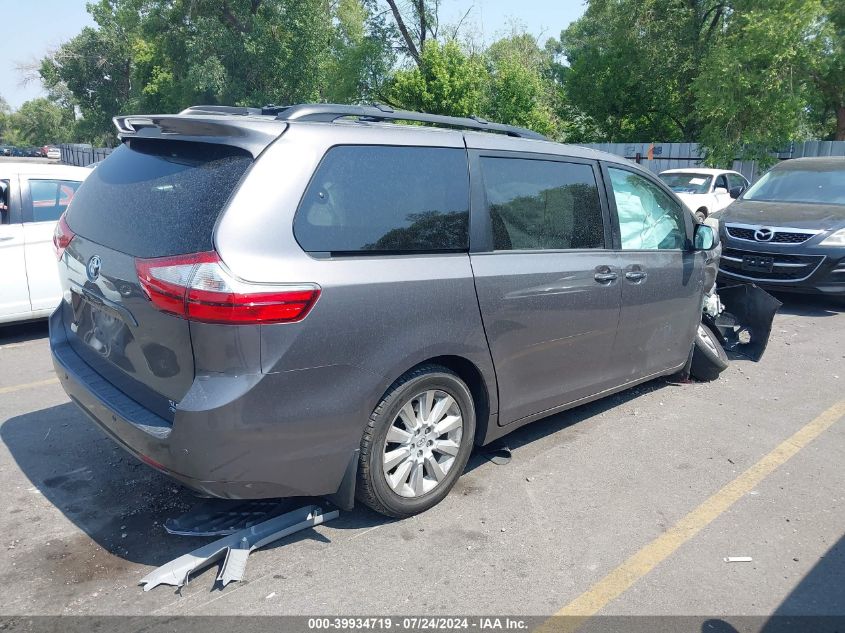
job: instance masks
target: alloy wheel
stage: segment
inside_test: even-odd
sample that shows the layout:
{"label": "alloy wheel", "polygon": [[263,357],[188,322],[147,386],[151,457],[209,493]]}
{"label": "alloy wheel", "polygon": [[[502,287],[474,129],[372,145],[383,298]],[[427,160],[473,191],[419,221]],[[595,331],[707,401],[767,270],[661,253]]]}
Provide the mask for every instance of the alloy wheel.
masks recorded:
{"label": "alloy wheel", "polygon": [[383,455],[383,473],[390,488],[398,495],[408,498],[415,498],[431,492],[444,480],[454,464],[463,439],[463,416],[459,405],[451,395],[441,390],[427,390],[407,400],[387,431]]}

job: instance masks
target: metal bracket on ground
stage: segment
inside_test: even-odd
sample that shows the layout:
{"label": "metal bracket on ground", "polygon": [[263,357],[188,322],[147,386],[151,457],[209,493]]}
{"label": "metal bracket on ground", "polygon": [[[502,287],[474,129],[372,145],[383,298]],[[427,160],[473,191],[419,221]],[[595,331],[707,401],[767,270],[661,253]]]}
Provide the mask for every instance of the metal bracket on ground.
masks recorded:
{"label": "metal bracket on ground", "polygon": [[309,505],[292,511],[242,530],[203,546],[158,568],[142,579],[139,583],[147,591],[159,585],[164,584],[181,587],[188,582],[190,574],[206,567],[224,557],[224,563],[217,578],[224,587],[230,582],[242,580],[249,552],[297,532],[323,523],[338,517],[339,513],[336,509],[325,513],[319,506]]}
{"label": "metal bracket on ground", "polygon": [[164,524],[164,529],[171,535],[204,537],[211,536],[227,536],[294,509],[298,504],[292,500],[267,499],[236,501],[220,499],[206,499],[193,506],[188,512],[179,517],[167,519]]}

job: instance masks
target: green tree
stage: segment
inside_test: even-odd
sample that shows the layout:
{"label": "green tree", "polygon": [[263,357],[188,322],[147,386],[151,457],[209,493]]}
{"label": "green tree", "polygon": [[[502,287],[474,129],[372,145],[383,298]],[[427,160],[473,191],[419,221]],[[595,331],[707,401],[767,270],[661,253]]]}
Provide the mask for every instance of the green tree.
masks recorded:
{"label": "green tree", "polygon": [[65,95],[70,106],[78,108],[82,116],[77,126],[79,135],[91,141],[113,138],[111,117],[123,113],[175,112],[194,104],[265,105],[327,100],[354,101],[380,93],[393,63],[392,30],[372,0],[100,0],[87,6],[98,26],[86,29],[41,62],[40,75],[50,94]]}
{"label": "green tree", "polygon": [[332,53],[328,61],[326,85],[322,95],[327,101],[341,103],[380,100],[396,59],[391,43],[391,30],[377,9],[376,0],[338,0],[335,11],[336,25],[332,40]]}
{"label": "green tree", "polygon": [[112,116],[130,111],[132,60],[127,35],[123,30],[109,23],[107,27],[96,29],[87,27],[53,54],[42,60],[40,72],[44,84],[48,91],[55,92],[66,89],[72,97],[70,106],[78,106],[83,118],[77,123],[77,134],[81,140],[99,144],[113,138]]}
{"label": "green tree", "polygon": [[559,49],[569,64],[558,69],[571,104],[589,115],[606,140],[618,142],[658,139],[664,141],[695,141],[701,129],[701,119],[696,106],[692,83],[699,73],[705,56],[720,32],[729,6],[722,0],[591,0],[584,15],[561,33]]}
{"label": "green tree", "polygon": [[0,95],[0,142],[6,142],[7,131],[10,124],[11,108],[6,100]]}
{"label": "green tree", "polygon": [[8,117],[10,130],[14,133],[13,143],[39,146],[47,144],[67,142],[71,140],[73,135],[73,118],[68,116],[68,111],[50,100],[43,98],[37,98],[26,102],[16,111]]}
{"label": "green tree", "polygon": [[486,52],[489,71],[488,98],[482,113],[485,117],[502,123],[526,127],[545,135],[561,138],[560,125],[554,108],[561,95],[553,82],[552,59],[548,51],[539,48],[535,40],[530,34],[517,32],[492,44]]}
{"label": "green tree", "polygon": [[478,115],[483,112],[489,76],[483,58],[465,54],[456,41],[451,40],[442,45],[435,40],[431,40],[420,55],[420,66],[396,71],[387,95],[390,103],[406,109],[416,110],[437,114],[465,117]]}
{"label": "green tree", "polygon": [[809,43],[810,51],[808,58],[808,74],[813,88],[809,97],[810,106],[809,115],[811,123],[811,134],[836,140],[845,140],[845,4],[839,0],[821,0],[815,32]]}
{"label": "green tree", "polygon": [[736,0],[721,37],[708,53],[705,63],[692,85],[696,100],[695,105],[703,122],[699,140],[705,146],[707,162],[716,165],[730,165],[735,158],[756,159],[765,164],[772,162],[771,152],[787,142],[801,138],[809,102],[816,89],[806,69],[817,63],[812,54],[816,30],[822,18],[822,6],[818,0]]}

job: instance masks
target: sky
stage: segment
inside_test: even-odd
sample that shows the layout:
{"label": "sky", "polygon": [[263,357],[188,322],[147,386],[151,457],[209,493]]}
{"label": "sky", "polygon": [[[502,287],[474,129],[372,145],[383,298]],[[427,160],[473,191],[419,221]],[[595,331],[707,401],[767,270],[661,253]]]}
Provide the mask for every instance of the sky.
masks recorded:
{"label": "sky", "polygon": [[[17,65],[36,62],[46,54],[77,34],[86,26],[93,26],[93,21],[85,8],[88,0],[0,0],[0,15],[2,15],[3,33],[0,37],[0,95],[15,109],[28,100],[45,94],[37,79],[24,86]],[[541,44],[549,37],[557,37],[568,24],[582,15],[585,9],[583,0],[524,0],[517,2],[510,0],[441,0],[441,21],[445,24],[457,24],[469,10],[461,30],[461,36],[470,36],[482,43],[490,43],[499,36],[507,34],[514,23],[520,24],[539,39]]]}

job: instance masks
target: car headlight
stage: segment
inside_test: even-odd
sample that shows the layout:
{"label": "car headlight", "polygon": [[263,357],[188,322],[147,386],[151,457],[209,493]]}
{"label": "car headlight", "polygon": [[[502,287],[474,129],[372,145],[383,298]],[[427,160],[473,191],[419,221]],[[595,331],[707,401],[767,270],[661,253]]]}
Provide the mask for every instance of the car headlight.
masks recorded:
{"label": "car headlight", "polygon": [[838,246],[845,247],[845,227],[836,231],[820,242],[820,246]]}

